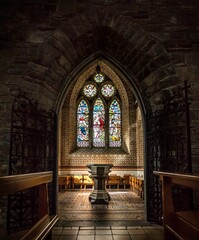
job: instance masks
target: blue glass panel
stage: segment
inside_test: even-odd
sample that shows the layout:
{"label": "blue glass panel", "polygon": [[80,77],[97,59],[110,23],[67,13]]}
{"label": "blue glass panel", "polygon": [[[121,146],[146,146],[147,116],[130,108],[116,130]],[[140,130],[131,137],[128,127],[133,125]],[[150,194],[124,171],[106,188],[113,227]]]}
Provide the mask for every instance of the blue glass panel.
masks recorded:
{"label": "blue glass panel", "polygon": [[77,111],[77,146],[80,147],[88,147],[89,145],[89,111],[88,106],[85,100],[83,100],[79,103]]}

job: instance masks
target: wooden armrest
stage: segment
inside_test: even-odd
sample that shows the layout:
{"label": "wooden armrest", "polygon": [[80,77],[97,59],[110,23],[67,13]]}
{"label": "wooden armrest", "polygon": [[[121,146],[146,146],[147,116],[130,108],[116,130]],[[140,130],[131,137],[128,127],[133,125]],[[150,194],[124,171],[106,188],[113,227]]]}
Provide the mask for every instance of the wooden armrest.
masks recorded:
{"label": "wooden armrest", "polygon": [[39,239],[43,239],[43,237],[48,235],[48,234],[52,229],[54,225],[55,225],[58,220],[59,219],[57,215],[52,216],[46,215],[34,225],[21,239],[22,240],[28,240],[32,239],[36,240]]}
{"label": "wooden armrest", "polygon": [[197,176],[189,174],[184,174],[174,173],[164,172],[154,171],[153,174],[160,177],[161,180],[166,179],[164,178],[170,179],[170,183],[181,185],[191,188],[195,190],[199,190],[199,176]]}
{"label": "wooden armrest", "polygon": [[194,211],[195,210],[191,211],[183,211],[175,212],[176,215],[180,218],[185,221],[189,224],[194,226],[195,227],[199,229],[199,211]]}
{"label": "wooden armrest", "polygon": [[0,192],[0,196],[3,196],[13,194],[19,191],[20,191],[33,187],[51,182],[52,182],[52,172],[48,171],[50,172],[42,172],[25,174],[15,175],[6,176],[0,177],[0,186],[1,184]]}
{"label": "wooden armrest", "polygon": [[199,191],[199,176],[184,174],[164,172],[153,171],[154,175],[159,176],[162,183],[163,208],[163,213],[164,227],[165,237],[167,238],[172,233],[173,236],[175,236],[175,239],[184,240],[199,240],[199,211],[194,210],[182,211],[175,211],[173,202],[173,198],[171,189],[173,184],[182,185],[180,186],[191,188]]}
{"label": "wooden armrest", "polygon": [[12,233],[8,235],[1,235],[2,239],[9,240],[37,240],[44,239],[50,232],[59,219],[57,215],[49,216],[50,215],[46,215],[38,221],[32,228],[25,230]]}
{"label": "wooden armrest", "polygon": [[181,212],[175,212],[170,214],[170,216],[169,221],[166,222],[165,227],[166,229],[174,235],[176,239],[183,240],[198,240],[199,238],[199,226],[194,224],[197,224],[198,220],[198,215],[197,211],[183,211]]}

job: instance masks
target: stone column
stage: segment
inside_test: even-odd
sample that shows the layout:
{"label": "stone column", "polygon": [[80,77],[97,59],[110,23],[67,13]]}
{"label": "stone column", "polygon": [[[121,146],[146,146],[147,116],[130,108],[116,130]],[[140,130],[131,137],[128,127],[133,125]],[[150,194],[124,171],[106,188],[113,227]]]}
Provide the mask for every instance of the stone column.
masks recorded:
{"label": "stone column", "polygon": [[94,179],[94,189],[90,195],[89,198],[92,204],[108,204],[109,200],[110,200],[110,196],[106,189],[105,185],[105,181],[107,178],[109,173],[111,172],[110,169],[110,168],[114,166],[111,164],[88,164],[87,167],[89,168],[89,172]]}

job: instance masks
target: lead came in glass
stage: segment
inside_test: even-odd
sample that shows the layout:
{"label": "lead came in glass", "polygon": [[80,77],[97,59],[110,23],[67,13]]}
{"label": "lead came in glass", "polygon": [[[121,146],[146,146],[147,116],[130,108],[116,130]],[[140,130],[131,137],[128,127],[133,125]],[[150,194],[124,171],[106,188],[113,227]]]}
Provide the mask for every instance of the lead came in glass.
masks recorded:
{"label": "lead came in glass", "polygon": [[85,96],[90,97],[94,97],[96,95],[97,91],[96,87],[92,84],[88,84],[83,88],[83,92]]}
{"label": "lead came in glass", "polygon": [[77,146],[80,147],[88,147],[89,145],[89,111],[88,106],[85,100],[83,100],[79,103],[77,111]]}
{"label": "lead came in glass", "polygon": [[109,146],[112,147],[121,147],[121,113],[120,106],[117,100],[113,100],[110,106],[109,111]]}
{"label": "lead came in glass", "polygon": [[95,82],[100,83],[104,81],[104,76],[101,74],[99,73],[95,75],[94,78]]}
{"label": "lead came in glass", "polygon": [[115,91],[115,89],[113,85],[111,84],[105,84],[101,89],[102,95],[106,97],[110,97],[113,96],[113,95]]}
{"label": "lead came in glass", "polygon": [[104,105],[101,99],[102,98],[97,98],[94,104],[93,113],[93,146],[98,147],[104,147],[105,145],[105,110]]}

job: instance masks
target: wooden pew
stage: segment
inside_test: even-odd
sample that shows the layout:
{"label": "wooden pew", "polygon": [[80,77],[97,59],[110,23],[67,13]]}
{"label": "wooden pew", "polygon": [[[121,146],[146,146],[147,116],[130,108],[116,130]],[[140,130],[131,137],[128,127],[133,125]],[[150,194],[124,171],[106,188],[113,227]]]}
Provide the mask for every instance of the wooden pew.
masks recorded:
{"label": "wooden pew", "polygon": [[131,178],[130,182],[132,191],[134,191],[140,198],[144,199],[144,180],[143,178],[139,178],[134,176],[131,176]]}
{"label": "wooden pew", "polygon": [[71,176],[60,176],[59,175],[58,180],[59,191],[65,190],[70,188],[71,184]]}
{"label": "wooden pew", "polygon": [[199,190],[199,176],[188,175],[182,174],[162,172],[154,171],[153,173],[159,177],[162,182],[162,190],[163,212],[163,224],[164,230],[165,240],[169,239],[170,240],[174,239],[187,240],[199,240],[199,211],[193,210],[175,211],[174,206],[171,189],[173,184],[184,186],[194,190]]}
{"label": "wooden pew", "polygon": [[1,240],[7,239],[16,240],[33,240],[47,239],[45,238],[51,239],[52,229],[58,220],[59,219],[57,215],[49,215],[48,194],[48,183],[52,182],[52,172],[40,172],[36,173],[25,174],[6,176],[0,177],[0,197],[11,195],[21,191],[27,189],[37,186],[39,187],[39,219],[37,223],[29,229],[23,230],[24,231],[19,231],[9,234],[4,231],[1,231]]}
{"label": "wooden pew", "polygon": [[119,186],[121,177],[117,175],[109,175],[107,181],[106,187],[110,189],[113,189],[111,188],[115,189],[119,189]]}
{"label": "wooden pew", "polygon": [[83,176],[81,175],[72,175],[71,178],[71,188],[74,189],[83,189],[84,185],[83,187]]}
{"label": "wooden pew", "polygon": [[86,189],[92,189],[94,185],[94,181],[89,175],[85,174],[82,175],[83,181],[83,188]]}
{"label": "wooden pew", "polygon": [[130,187],[130,179],[131,175],[129,174],[124,174],[122,181],[123,180],[124,189],[129,189]]}
{"label": "wooden pew", "polygon": [[140,197],[140,198],[144,199],[144,180],[140,178],[138,178],[137,181],[137,190],[138,194]]}

